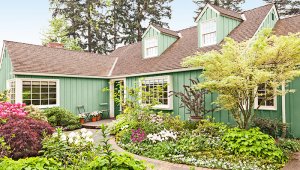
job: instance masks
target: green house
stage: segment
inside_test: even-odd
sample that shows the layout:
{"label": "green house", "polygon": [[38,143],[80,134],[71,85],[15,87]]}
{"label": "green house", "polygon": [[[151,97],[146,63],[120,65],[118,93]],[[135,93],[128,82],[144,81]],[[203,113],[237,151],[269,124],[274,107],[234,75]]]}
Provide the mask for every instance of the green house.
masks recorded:
{"label": "green house", "polygon": [[[143,41],[119,48],[109,55],[101,55],[84,52],[69,51],[57,46],[59,48],[48,47],[28,44],[8,41],[4,41],[0,63],[0,91],[8,89],[11,101],[15,103],[23,103],[36,105],[41,108],[45,108],[57,106],[63,107],[77,114],[77,106],[83,106],[89,112],[105,107],[110,111],[104,116],[108,119],[120,114],[122,108],[113,100],[111,93],[117,90],[122,95],[126,95],[126,91],[122,92],[117,89],[119,84],[124,84],[125,87],[133,87],[143,83],[150,89],[158,85],[167,85],[160,99],[161,104],[154,107],[158,109],[170,111],[184,119],[189,119],[190,115],[185,107],[181,107],[180,99],[167,95],[171,91],[183,91],[183,85],[190,85],[189,79],[197,79],[202,72],[202,68],[181,68],[182,59],[198,52],[206,52],[220,49],[220,45],[225,37],[230,37],[238,41],[243,41],[255,37],[262,28],[272,28],[277,35],[300,32],[300,15],[283,19],[279,18],[276,8],[273,4],[267,5],[240,13],[235,12],[212,5],[207,4],[196,20],[196,26],[177,31],[167,29],[154,25],[150,25],[143,35]],[[285,96],[279,96],[261,106],[259,112],[260,116],[281,120],[288,123],[290,132],[296,137],[300,137],[300,93],[296,92]],[[222,121],[226,123],[235,123],[227,111],[217,111],[211,115],[218,121]],[[291,83],[289,87],[300,91],[300,78]],[[216,99],[216,95],[205,97],[208,104]],[[110,92],[101,90],[105,88],[110,89]]]}

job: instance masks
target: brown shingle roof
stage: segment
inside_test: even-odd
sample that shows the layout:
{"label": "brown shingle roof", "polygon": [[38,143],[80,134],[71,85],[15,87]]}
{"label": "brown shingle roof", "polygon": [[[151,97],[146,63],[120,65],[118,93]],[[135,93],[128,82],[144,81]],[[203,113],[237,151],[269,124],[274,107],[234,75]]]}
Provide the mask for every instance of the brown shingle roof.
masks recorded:
{"label": "brown shingle roof", "polygon": [[[113,76],[130,75],[137,74],[155,72],[171,70],[177,69],[181,69],[181,63],[183,58],[190,56],[198,52],[207,52],[211,50],[216,50],[221,49],[219,45],[210,46],[208,47],[198,48],[198,38],[197,27],[193,27],[191,28],[182,30],[177,32],[181,33],[182,37],[180,38],[170,47],[161,55],[158,57],[146,59],[142,59],[142,44],[138,43],[122,47],[114,51],[111,55],[119,58],[112,75]],[[267,5],[265,6],[244,12],[247,20],[242,22],[235,30],[231,32],[229,36],[233,38],[238,41],[242,41],[251,38],[255,33],[269,11],[272,7],[272,5]]]}
{"label": "brown shingle roof", "polygon": [[179,37],[177,32],[169,29],[163,28],[159,26],[152,24],[152,26],[159,30],[161,33],[166,34],[177,37]]}
{"label": "brown shingle roof", "polygon": [[296,16],[290,17],[283,19],[280,20],[276,23],[275,28],[274,30],[277,35],[287,35],[289,33],[295,33],[300,32],[300,15],[298,15]]}
{"label": "brown shingle roof", "polygon": [[237,12],[227,9],[211,4],[208,5],[210,5],[215,9],[220,12],[221,15],[223,15],[235,18],[242,20],[241,14]]}
{"label": "brown shingle roof", "polygon": [[109,56],[105,56],[84,52],[79,52],[66,50],[62,49],[52,48],[36,45],[27,44],[8,41],[3,41],[8,50],[8,52],[12,62],[14,72],[38,73],[47,74],[62,74],[66,75],[87,76],[95,76],[100,77],[107,76],[109,73],[116,58]]}
{"label": "brown shingle roof", "polygon": [[193,27],[180,31],[183,36],[179,39],[172,45],[161,55],[158,57],[146,59],[142,59],[142,43],[137,43],[123,47],[119,48],[110,55],[115,56],[119,56],[118,61],[113,71],[112,76],[116,76],[125,75],[145,73],[154,72],[164,71],[168,70],[181,69],[181,64],[182,59],[186,57],[194,54],[198,51],[201,51],[205,52],[209,51],[213,49],[218,49],[217,45],[198,49],[197,31],[197,27]]}
{"label": "brown shingle roof", "polygon": [[230,37],[237,41],[241,41],[246,40],[253,37],[256,32],[268,13],[271,9],[273,6],[273,4],[269,4],[267,5],[250,10],[244,12],[243,14],[245,15],[246,19],[245,21],[244,21],[230,33],[228,37]]}

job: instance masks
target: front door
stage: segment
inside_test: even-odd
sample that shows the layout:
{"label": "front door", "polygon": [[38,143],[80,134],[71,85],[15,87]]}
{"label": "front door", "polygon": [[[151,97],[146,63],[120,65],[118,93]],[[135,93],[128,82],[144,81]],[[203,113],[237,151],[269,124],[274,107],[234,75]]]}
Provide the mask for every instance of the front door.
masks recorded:
{"label": "front door", "polygon": [[121,113],[122,111],[122,104],[124,100],[124,81],[122,80],[117,80],[119,81],[114,81],[114,86],[113,84],[114,88],[114,117],[115,117]]}

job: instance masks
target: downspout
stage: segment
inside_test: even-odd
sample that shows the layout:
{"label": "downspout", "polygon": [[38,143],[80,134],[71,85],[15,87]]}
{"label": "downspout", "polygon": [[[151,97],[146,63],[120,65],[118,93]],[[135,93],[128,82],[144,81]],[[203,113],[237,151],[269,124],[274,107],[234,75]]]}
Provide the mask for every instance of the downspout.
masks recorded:
{"label": "downspout", "polygon": [[285,95],[286,93],[285,84],[286,86],[285,81],[283,81],[282,86],[282,125],[283,123],[282,128],[282,138],[285,138],[286,136],[287,127],[286,122],[286,104]]}

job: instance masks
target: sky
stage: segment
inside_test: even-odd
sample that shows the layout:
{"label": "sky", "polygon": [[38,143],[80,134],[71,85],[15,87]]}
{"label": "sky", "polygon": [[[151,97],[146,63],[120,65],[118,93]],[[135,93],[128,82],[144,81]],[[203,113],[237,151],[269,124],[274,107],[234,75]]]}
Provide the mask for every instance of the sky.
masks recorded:
{"label": "sky", "polygon": [[[51,17],[49,10],[49,4],[48,0],[0,0],[0,45],[1,49],[3,40],[7,40],[27,43],[36,44],[41,44],[42,33],[47,29],[49,20]],[[193,18],[195,15],[196,5],[190,0],[175,0],[171,3],[172,11],[172,20],[167,20],[169,23],[170,29],[177,30],[184,29],[195,25]],[[261,6],[265,4],[262,0],[246,0],[246,3],[241,6],[245,10],[250,9]]]}

